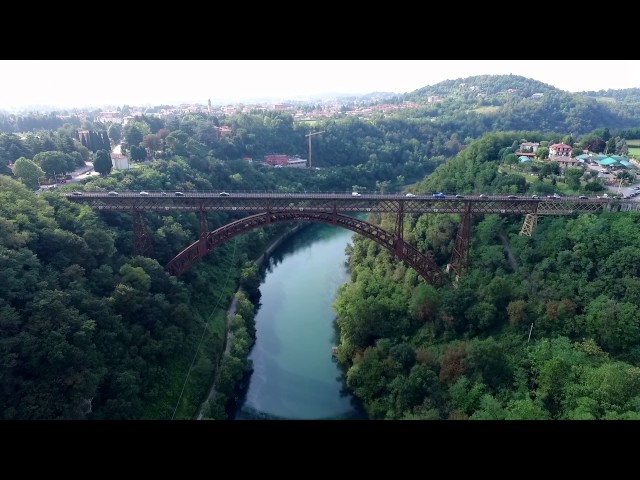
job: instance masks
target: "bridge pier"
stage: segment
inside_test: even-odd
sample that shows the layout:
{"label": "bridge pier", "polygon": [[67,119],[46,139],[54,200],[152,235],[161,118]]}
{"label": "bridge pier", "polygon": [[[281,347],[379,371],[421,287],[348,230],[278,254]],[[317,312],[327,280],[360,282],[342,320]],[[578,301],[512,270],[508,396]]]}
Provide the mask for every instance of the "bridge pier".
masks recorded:
{"label": "bridge pier", "polygon": [[397,256],[402,256],[404,249],[403,231],[404,209],[404,202],[400,201],[399,203],[396,221],[395,229],[394,252]]}
{"label": "bridge pier", "polygon": [[151,236],[145,224],[143,214],[140,210],[133,210],[133,238],[134,254],[149,257],[153,257],[153,244]]}
{"label": "bridge pier", "polygon": [[463,270],[467,268],[468,264],[470,240],[471,222],[472,216],[470,201],[466,206],[463,214],[462,215],[461,224],[458,230],[450,263],[447,267],[447,271],[453,270],[456,275],[456,279],[458,279],[462,276]]}
{"label": "bridge pier", "polygon": [[207,240],[207,236],[209,231],[208,228],[208,222],[207,213],[204,209],[199,212],[200,221],[199,232],[199,241],[198,239],[199,246],[198,251],[200,257],[204,256],[207,252],[206,244]]}
{"label": "bridge pier", "polygon": [[524,235],[531,236],[537,225],[538,218],[537,213],[530,213],[526,215],[519,235]]}

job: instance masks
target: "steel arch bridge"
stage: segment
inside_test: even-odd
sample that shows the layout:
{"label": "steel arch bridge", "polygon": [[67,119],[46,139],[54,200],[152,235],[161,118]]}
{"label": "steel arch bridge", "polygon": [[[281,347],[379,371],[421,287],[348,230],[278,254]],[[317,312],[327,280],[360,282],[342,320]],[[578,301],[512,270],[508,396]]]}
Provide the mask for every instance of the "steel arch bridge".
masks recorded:
{"label": "steel arch bridge", "polygon": [[[599,213],[605,211],[627,211],[640,209],[638,202],[624,202],[608,197],[537,197],[510,195],[487,196],[483,195],[431,195],[409,196],[394,194],[314,193],[233,192],[229,193],[204,191],[174,192],[86,192],[62,193],[69,201],[86,204],[99,211],[124,211],[133,213],[134,250],[138,254],[150,256],[152,252],[151,236],[145,227],[143,213],[153,211],[193,212],[199,214],[200,220],[199,238],[175,256],[164,268],[178,277],[194,265],[209,252],[229,240],[251,230],[282,222],[310,222],[330,224],[346,228],[371,239],[389,250],[424,278],[427,283],[438,284],[447,280],[447,276],[434,260],[431,252],[423,253],[403,240],[403,222],[406,214],[432,214],[457,213],[462,216],[450,262],[446,271],[452,270],[459,278],[467,266],[472,215],[490,214],[526,216],[520,234],[532,235],[539,215],[572,215],[582,213]],[[355,218],[349,214],[374,212],[396,214],[395,231],[390,232],[366,221]],[[249,214],[209,232],[207,212],[227,212]]]}

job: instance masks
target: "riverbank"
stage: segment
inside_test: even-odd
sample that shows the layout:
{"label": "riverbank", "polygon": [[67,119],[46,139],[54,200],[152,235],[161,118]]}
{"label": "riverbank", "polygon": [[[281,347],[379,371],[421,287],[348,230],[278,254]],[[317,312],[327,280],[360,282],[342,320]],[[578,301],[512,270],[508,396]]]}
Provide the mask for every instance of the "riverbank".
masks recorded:
{"label": "riverbank", "polygon": [[[254,261],[260,269],[264,263],[277,248],[285,241],[309,224],[297,224],[272,242],[267,247]],[[225,355],[230,353],[232,338],[232,334],[229,330],[228,325],[228,319],[236,314],[237,299],[235,294],[227,310],[225,318],[225,325],[224,354],[220,359],[216,368],[219,370],[222,359]],[[197,421],[203,419],[205,409],[209,406],[211,400],[215,397],[216,391],[217,375],[205,400],[200,406],[194,417]]]}
{"label": "riverbank", "polygon": [[[299,232],[275,250],[262,269],[263,274],[260,286],[260,304],[255,316],[256,339],[248,358],[250,369],[229,403],[227,411],[228,418],[237,420],[278,419],[305,420],[366,418],[366,414],[358,409],[351,394],[345,390],[342,371],[330,352],[338,340],[333,304],[339,288],[350,278],[345,263],[347,247],[352,242],[353,232],[338,226],[313,224]],[[237,348],[235,339],[231,352]]]}

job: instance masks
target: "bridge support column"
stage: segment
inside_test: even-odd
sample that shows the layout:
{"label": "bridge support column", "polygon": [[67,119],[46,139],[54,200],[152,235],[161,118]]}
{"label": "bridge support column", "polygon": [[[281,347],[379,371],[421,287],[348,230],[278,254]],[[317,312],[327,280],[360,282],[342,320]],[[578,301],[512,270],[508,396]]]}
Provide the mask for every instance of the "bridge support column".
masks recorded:
{"label": "bridge support column", "polygon": [[394,250],[395,254],[400,256],[402,258],[404,244],[403,235],[403,229],[404,211],[403,213],[404,202],[400,200],[396,221],[395,231]]}
{"label": "bridge support column", "polygon": [[457,235],[450,263],[447,267],[447,271],[453,270],[456,275],[456,279],[460,278],[464,269],[468,267],[469,245],[472,213],[471,212],[471,203],[469,202],[466,206],[465,211],[462,216],[462,220]]}
{"label": "bridge support column", "polygon": [[208,229],[208,223],[207,212],[201,209],[200,214],[200,232],[199,238],[206,237],[206,236],[209,230]]}
{"label": "bridge support column", "polygon": [[142,212],[138,210],[133,210],[133,235],[134,251],[135,255],[139,255],[149,257],[153,256],[153,245],[151,236],[145,224]]}
{"label": "bridge support column", "polygon": [[537,225],[538,218],[537,213],[530,213],[526,215],[519,235],[524,235],[531,236]]}

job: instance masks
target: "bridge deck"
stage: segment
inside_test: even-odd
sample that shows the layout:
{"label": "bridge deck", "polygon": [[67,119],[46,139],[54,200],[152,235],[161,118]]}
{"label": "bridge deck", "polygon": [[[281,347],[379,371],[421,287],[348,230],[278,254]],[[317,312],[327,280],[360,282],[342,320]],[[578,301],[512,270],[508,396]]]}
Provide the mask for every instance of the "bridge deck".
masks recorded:
{"label": "bridge deck", "polygon": [[144,196],[137,192],[120,192],[116,195],[110,195],[104,192],[84,192],[80,195],[69,192],[62,194],[70,201],[87,204],[98,210],[107,211],[177,211],[208,212],[215,211],[256,213],[261,212],[290,212],[294,211],[350,213],[368,212],[409,213],[415,214],[428,213],[463,213],[469,210],[473,214],[492,214],[525,215],[531,213],[542,215],[570,215],[578,213],[597,213],[607,210],[626,211],[640,209],[639,202],[623,201],[611,198],[549,197],[533,198],[529,196],[494,196],[466,195],[461,198],[453,196],[437,198],[430,195],[409,197],[399,194],[363,194],[355,197],[349,193],[311,193],[299,194],[256,192],[233,192],[224,197],[217,192],[191,192],[178,196],[171,193],[151,192]]}

